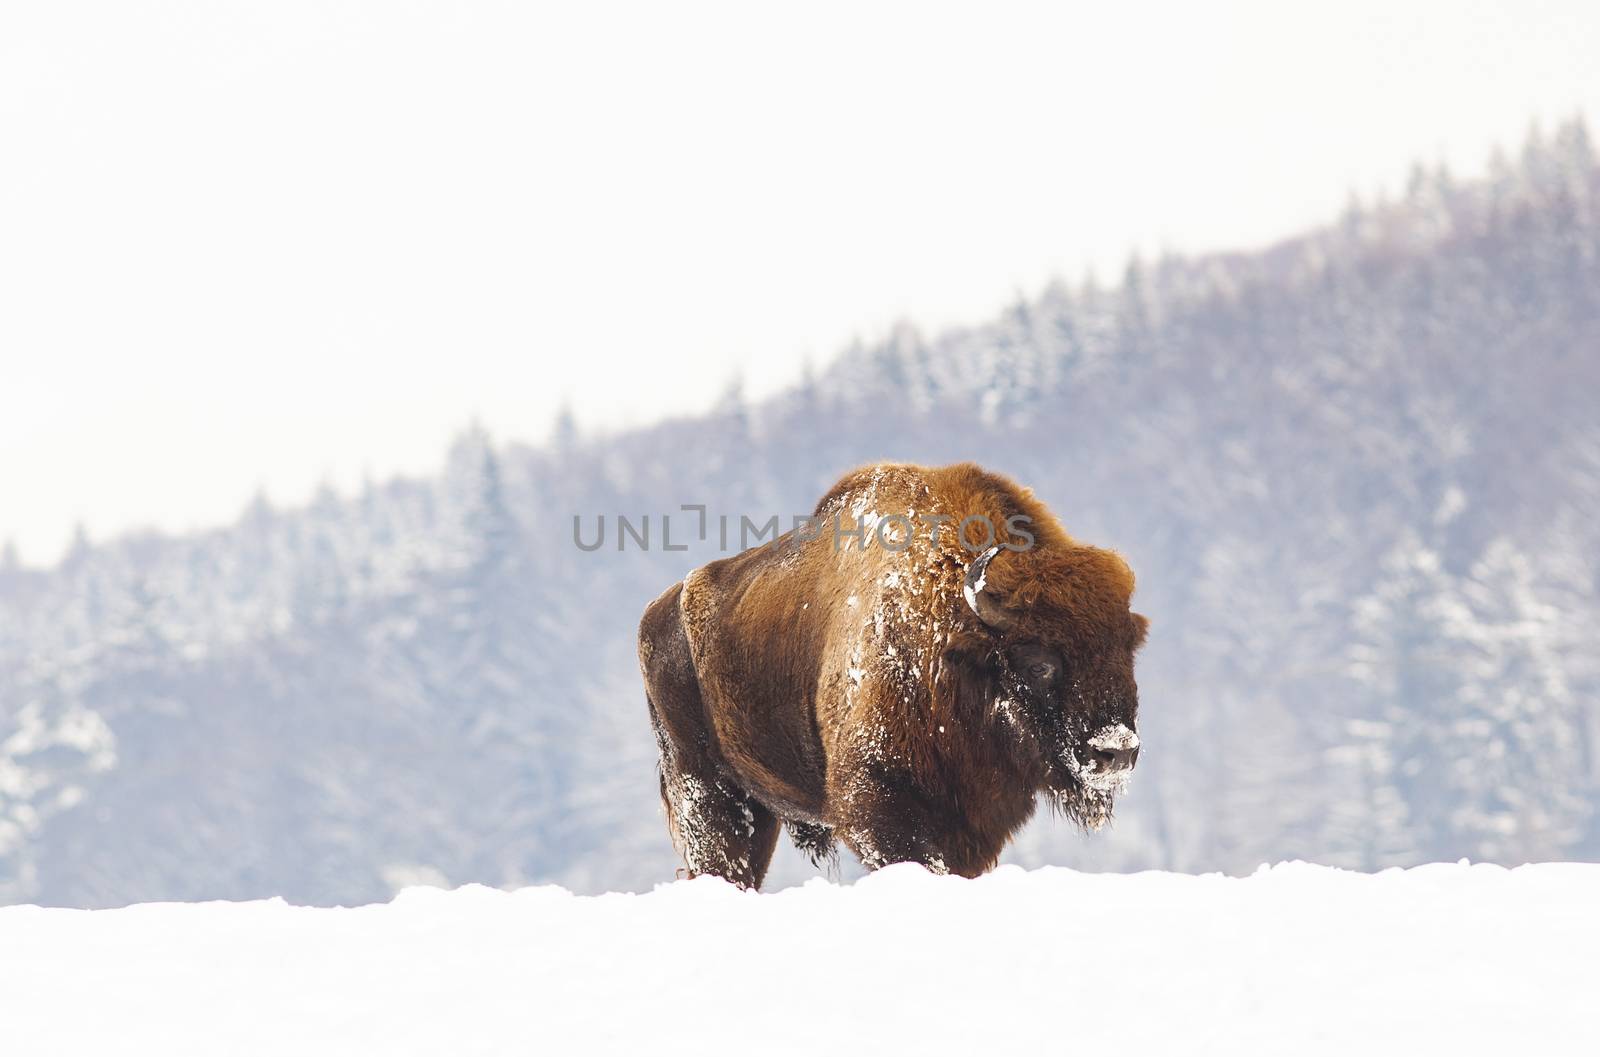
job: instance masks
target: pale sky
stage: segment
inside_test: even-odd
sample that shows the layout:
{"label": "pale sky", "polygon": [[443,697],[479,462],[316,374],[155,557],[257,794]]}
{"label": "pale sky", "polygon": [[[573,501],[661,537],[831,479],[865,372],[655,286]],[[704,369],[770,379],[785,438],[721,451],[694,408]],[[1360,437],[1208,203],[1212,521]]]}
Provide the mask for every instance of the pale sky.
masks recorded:
{"label": "pale sky", "polygon": [[1335,216],[1353,190],[1399,189],[1414,159],[1477,174],[1494,143],[1518,147],[1529,123],[1600,111],[1600,3],[1572,2],[965,4],[669,4],[432,2],[12,0],[0,6],[0,531],[34,564],[55,560],[80,520],[95,540],[144,525],[175,531],[227,522],[261,488],[277,503],[300,502],[318,485],[435,469],[452,435],[476,416],[500,439],[541,440],[563,398],[587,426],[613,427],[705,407],[737,372],[758,395],[904,318],[928,330],[982,319],[1055,276],[1116,275],[1128,254],[1259,246]]}

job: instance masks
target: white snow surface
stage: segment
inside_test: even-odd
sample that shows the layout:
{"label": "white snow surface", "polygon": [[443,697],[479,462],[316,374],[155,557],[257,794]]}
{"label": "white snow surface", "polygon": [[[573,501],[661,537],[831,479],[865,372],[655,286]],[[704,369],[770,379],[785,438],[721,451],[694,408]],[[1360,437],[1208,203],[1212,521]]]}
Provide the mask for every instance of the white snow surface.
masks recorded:
{"label": "white snow surface", "polygon": [[891,866],[847,887],[820,880],[772,894],[744,893],[710,877],[664,885],[650,894],[577,897],[559,888],[407,888],[390,903],[345,909],[302,908],[282,902],[147,904],[100,912],[17,906],[0,909],[0,1054],[479,1055],[563,1053],[867,1053],[1358,1054],[1594,1053],[1600,976],[1600,865],[1438,865],[1366,875],[1291,862],[1242,878],[1151,873],[1116,875],[1005,867],[977,880],[935,876],[914,865]]}

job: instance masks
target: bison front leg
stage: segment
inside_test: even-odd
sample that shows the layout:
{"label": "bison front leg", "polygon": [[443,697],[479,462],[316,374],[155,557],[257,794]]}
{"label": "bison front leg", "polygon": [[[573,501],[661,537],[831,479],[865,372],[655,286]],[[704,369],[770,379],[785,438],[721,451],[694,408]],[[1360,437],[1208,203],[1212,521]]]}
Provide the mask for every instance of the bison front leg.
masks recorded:
{"label": "bison front leg", "polygon": [[838,829],[841,839],[868,869],[875,869],[898,862],[917,862],[933,872],[944,874],[960,868],[949,860],[940,829],[914,793],[896,787],[894,783],[880,779],[860,778],[848,797],[850,808],[847,821]]}
{"label": "bison front leg", "polygon": [[705,874],[721,877],[744,888],[759,888],[771,861],[779,829],[779,821],[772,812],[720,776],[678,770],[663,759],[662,794],[675,847],[683,857],[689,878]]}

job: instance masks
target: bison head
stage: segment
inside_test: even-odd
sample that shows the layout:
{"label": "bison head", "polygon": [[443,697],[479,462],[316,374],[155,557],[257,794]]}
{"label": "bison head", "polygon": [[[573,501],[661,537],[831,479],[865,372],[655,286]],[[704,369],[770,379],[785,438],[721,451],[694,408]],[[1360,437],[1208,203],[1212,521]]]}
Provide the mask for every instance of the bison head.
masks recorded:
{"label": "bison head", "polygon": [[1129,609],[1134,577],[1125,562],[1113,552],[1075,544],[1062,550],[1014,552],[991,548],[969,564],[964,587],[965,601],[982,625],[989,645],[983,652],[991,703],[996,720],[1015,728],[1059,809],[1086,827],[1097,828],[1110,818],[1114,795],[1123,790],[1139,755],[1134,657],[1145,636],[1148,620]]}

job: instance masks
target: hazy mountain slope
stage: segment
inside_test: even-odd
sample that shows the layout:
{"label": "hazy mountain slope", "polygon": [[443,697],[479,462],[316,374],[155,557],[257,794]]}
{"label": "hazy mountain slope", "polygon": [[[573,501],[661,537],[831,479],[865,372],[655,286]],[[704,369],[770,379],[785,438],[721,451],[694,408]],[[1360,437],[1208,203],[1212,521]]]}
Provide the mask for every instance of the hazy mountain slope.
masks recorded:
{"label": "hazy mountain slope", "polygon": [[[1116,289],[1054,287],[986,325],[925,339],[906,327],[770,401],[751,407],[731,393],[712,414],[605,437],[561,428],[546,446],[498,448],[466,435],[437,480],[395,482],[286,512],[257,505],[229,529],[180,539],[138,538],[79,548],[54,571],[0,570],[0,898],[97,906],[137,899],[283,895],[314,903],[375,899],[414,878],[505,883],[554,878],[582,890],[642,886],[672,875],[634,657],[633,628],[644,603],[718,550],[717,514],[756,521],[804,513],[844,469],[873,459],[979,460],[1033,485],[1079,536],[1123,550],[1141,578],[1137,604],[1155,623],[1140,669],[1145,756],[1114,830],[1087,838],[1042,818],[1017,843],[1015,859],[1103,868],[1241,869],[1284,856],[1366,867],[1444,859],[1600,858],[1600,675],[1594,650],[1600,577],[1600,177],[1583,127],[1573,124],[1476,183],[1420,172],[1402,201],[1352,210],[1335,225],[1258,253],[1133,265]],[[675,544],[695,525],[682,504],[706,504],[711,537],[682,553],[661,550],[661,516],[672,512]],[[652,550],[617,549],[617,515],[652,519]],[[574,545],[574,514],[587,540],[606,516],[605,546],[589,553]]]}

